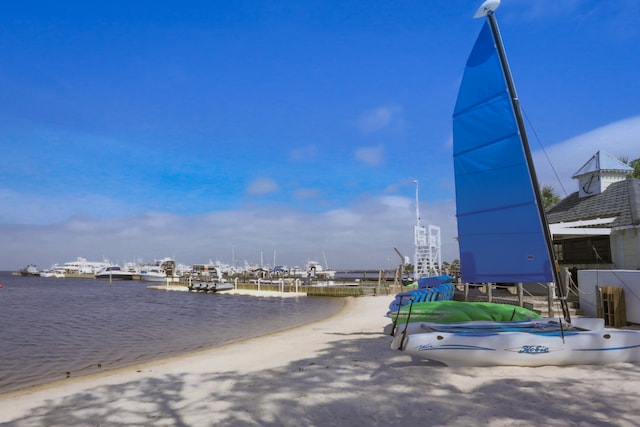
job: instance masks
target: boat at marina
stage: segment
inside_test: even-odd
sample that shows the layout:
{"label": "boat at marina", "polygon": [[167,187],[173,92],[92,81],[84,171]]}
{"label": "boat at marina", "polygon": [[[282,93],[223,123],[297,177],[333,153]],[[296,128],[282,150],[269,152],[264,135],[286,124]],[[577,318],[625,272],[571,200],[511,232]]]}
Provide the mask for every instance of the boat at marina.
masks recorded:
{"label": "boat at marina", "polygon": [[159,268],[161,267],[154,266],[149,267],[143,267],[140,271],[139,276],[140,274],[140,280],[144,281],[155,282],[166,282],[168,277],[166,273]]}
{"label": "boat at marina", "polygon": [[40,272],[40,277],[60,278],[64,278],[65,276],[65,272],[64,267],[56,264],[56,265],[51,266],[51,268],[44,270]]}
{"label": "boat at marina", "polygon": [[96,279],[119,280],[133,280],[134,273],[125,270],[121,267],[117,265],[109,265],[94,275]]}
{"label": "boat at marina", "polygon": [[178,280],[175,274],[176,272],[176,265],[174,260],[170,258],[165,258],[161,260],[157,260],[153,265],[145,265],[141,267],[139,272],[140,280],[151,282],[165,282],[169,281],[173,282]]}
{"label": "boat at marina", "polygon": [[88,276],[92,276],[98,273],[102,270],[110,265],[109,261],[105,261],[99,262],[89,261],[85,258],[81,257],[77,257],[76,261],[72,261],[64,263],[64,269],[67,276],[73,275]]}
{"label": "boat at marina", "polygon": [[37,276],[41,275],[35,264],[30,264],[23,268],[23,269],[19,270],[19,274],[22,276]]}
{"label": "boat at marina", "polygon": [[216,292],[234,289],[235,288],[234,284],[227,281],[225,279],[221,268],[210,265],[209,264],[205,270],[199,270],[197,274],[189,278],[188,290],[192,292]]}
{"label": "boat at marina", "polygon": [[321,280],[331,280],[335,278],[336,274],[336,270],[330,269],[325,267],[317,261],[308,261],[304,269],[296,266],[291,268],[289,271],[289,277],[300,278],[311,278]]}
{"label": "boat at marina", "polygon": [[235,287],[232,283],[228,282],[210,281],[206,281],[199,280],[190,283],[188,287],[189,291],[194,292],[212,292],[212,293],[234,289]]}
{"label": "boat at marina", "polygon": [[[510,322],[468,322],[460,324],[417,322],[412,327],[397,330],[390,347],[418,357],[441,362],[449,366],[488,366],[505,365],[528,366],[618,363],[623,362],[640,362],[640,330],[605,328],[603,319],[582,319],[571,322],[562,285],[555,264],[552,243],[515,87],[510,73],[495,15],[499,0],[489,0],[484,2],[474,17],[486,19],[467,62],[453,115],[455,185],[462,280],[466,283],[556,283],[564,317],[554,324],[549,320],[517,326]],[[411,315],[407,307],[407,325]]]}

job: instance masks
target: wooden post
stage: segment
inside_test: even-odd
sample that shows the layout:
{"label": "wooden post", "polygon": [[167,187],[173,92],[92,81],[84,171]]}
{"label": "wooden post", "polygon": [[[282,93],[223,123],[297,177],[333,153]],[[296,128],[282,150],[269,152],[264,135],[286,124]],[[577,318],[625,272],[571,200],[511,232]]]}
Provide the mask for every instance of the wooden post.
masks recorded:
{"label": "wooden post", "polygon": [[385,280],[385,274],[383,269],[380,269],[379,272],[378,282],[376,290],[376,295],[379,295],[382,285],[383,280]]}
{"label": "wooden post", "polygon": [[600,286],[596,286],[596,301],[597,317],[605,319],[604,318],[603,300],[602,297],[602,289]]}
{"label": "wooden post", "polygon": [[555,317],[553,306],[554,290],[554,286],[552,282],[551,282],[549,283],[548,284],[548,316],[551,317]]}
{"label": "wooden post", "polygon": [[518,303],[520,307],[523,307],[524,305],[524,299],[523,284],[524,283],[521,282],[517,283],[517,287]]}
{"label": "wooden post", "polygon": [[396,288],[401,287],[400,270],[400,268],[397,268],[395,272],[394,281],[394,285],[393,283],[394,288]]}

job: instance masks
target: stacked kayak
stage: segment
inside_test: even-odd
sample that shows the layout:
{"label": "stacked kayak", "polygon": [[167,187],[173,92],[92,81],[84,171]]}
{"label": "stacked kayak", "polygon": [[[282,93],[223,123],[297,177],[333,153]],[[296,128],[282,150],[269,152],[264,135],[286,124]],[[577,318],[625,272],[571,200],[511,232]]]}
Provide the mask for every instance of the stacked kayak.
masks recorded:
{"label": "stacked kayak", "polygon": [[415,322],[448,323],[455,322],[482,321],[507,322],[538,319],[542,317],[536,312],[516,305],[482,302],[449,301],[443,301],[419,302],[402,306],[388,314],[395,324],[401,324]]}
{"label": "stacked kayak", "polygon": [[401,307],[406,306],[412,303],[439,301],[445,301],[452,300],[455,292],[455,288],[453,284],[453,277],[446,275],[429,277],[418,279],[418,288],[401,292],[395,295],[394,299],[389,306],[389,310],[387,316],[397,311]]}

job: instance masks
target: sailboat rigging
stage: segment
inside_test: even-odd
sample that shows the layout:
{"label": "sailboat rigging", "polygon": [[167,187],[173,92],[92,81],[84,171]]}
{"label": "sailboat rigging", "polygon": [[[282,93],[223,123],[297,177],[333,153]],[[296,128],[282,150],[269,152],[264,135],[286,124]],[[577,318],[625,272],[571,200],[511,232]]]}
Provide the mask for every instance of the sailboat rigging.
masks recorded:
{"label": "sailboat rigging", "polygon": [[[474,17],[488,17],[468,60],[453,116],[454,146],[454,162],[456,173],[456,195],[459,239],[463,280],[468,283],[543,282],[554,282],[559,285],[560,279],[554,260],[553,246],[518,98],[494,12],[499,4],[498,0],[484,3]],[[564,295],[559,294],[565,319],[570,321]],[[561,285],[557,287],[559,293],[563,290]]]}
{"label": "sailboat rigging", "polygon": [[543,227],[548,253],[553,265],[552,271],[558,292],[564,318],[567,322],[571,323],[570,313],[568,309],[566,298],[557,266],[553,249],[553,241],[546,215],[540,187],[531,153],[526,130],[518,98],[503,44],[496,18],[493,11],[487,12],[487,19],[491,27],[505,77],[513,108],[520,134],[536,198],[537,205]]}
{"label": "sailboat rigging", "polygon": [[535,319],[525,322],[468,322],[450,323],[418,322],[407,326],[402,333],[395,335],[391,347],[421,357],[442,362],[450,366],[483,366],[506,365],[527,366],[640,362],[640,331],[605,329],[603,319],[579,318],[571,324],[564,294],[555,265],[552,242],[517,96],[494,13],[499,4],[497,0],[485,1],[474,17],[487,17],[467,61],[453,115],[455,185],[462,280],[467,283],[556,282],[565,319]]}

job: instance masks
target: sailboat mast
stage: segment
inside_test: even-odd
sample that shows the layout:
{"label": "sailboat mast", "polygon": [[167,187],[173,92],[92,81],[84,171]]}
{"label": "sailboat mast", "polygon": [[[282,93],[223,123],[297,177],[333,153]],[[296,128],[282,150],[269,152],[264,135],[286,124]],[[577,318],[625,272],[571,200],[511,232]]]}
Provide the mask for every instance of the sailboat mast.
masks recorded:
{"label": "sailboat mast", "polygon": [[532,156],[518,98],[512,76],[510,70],[498,25],[494,12],[495,8],[487,11],[486,14],[493,36],[505,78],[522,143],[530,176],[535,194],[537,207],[544,232],[544,235],[551,265],[553,275],[558,291],[564,318],[570,323],[570,315],[559,273],[555,265],[555,257],[553,249],[553,243],[546,215]]}
{"label": "sailboat mast", "polygon": [[418,181],[417,179],[413,181],[415,183],[416,191],[415,189],[416,209],[416,223],[417,227],[421,226],[420,222],[419,203],[419,198],[418,194],[419,190],[418,185],[419,187]]}

